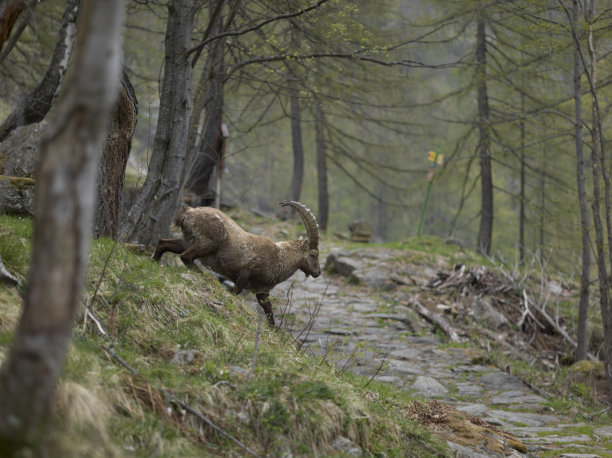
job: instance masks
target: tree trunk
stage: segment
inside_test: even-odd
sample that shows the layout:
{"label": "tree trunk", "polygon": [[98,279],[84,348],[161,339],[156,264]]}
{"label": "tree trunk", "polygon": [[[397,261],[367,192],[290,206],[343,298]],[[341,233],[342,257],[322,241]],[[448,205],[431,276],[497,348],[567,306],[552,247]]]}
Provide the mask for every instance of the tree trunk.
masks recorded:
{"label": "tree trunk", "polygon": [[79,4],[79,0],[68,0],[65,9],[59,34],[50,64],[42,79],[33,91],[25,97],[0,126],[0,143],[17,127],[41,121],[49,111],[59,92],[60,87],[65,75],[68,63],[72,50],[76,29],[75,23]]}
{"label": "tree trunk", "polygon": [[481,181],[481,214],[480,225],[477,243],[477,249],[482,253],[487,255],[490,253],[492,237],[493,223],[493,191],[490,146],[489,106],[487,93],[486,70],[486,38],[484,17],[480,16],[477,23],[476,73],[477,83],[479,146]]}
{"label": "tree trunk", "polygon": [[81,14],[73,76],[58,110],[57,117],[42,142],[37,187],[32,261],[28,276],[28,287],[21,316],[9,354],[0,371],[0,449],[4,452],[14,451],[27,444],[44,451],[45,443],[54,435],[43,433],[53,409],[55,388],[62,369],[71,335],[75,311],[79,303],[87,264],[95,195],[95,178],[109,115],[115,100],[118,82],[122,9],[122,0],[84,0]]}
{"label": "tree trunk", "polygon": [[[589,216],[586,192],[586,184],[584,166],[582,127],[581,78],[582,74],[578,49],[574,49],[574,88],[575,122],[576,173],[577,181],[578,197],[581,220],[582,250],[582,264],[580,293],[578,317],[576,362],[587,358],[587,321],[590,293],[590,276],[591,260],[590,253],[591,247],[589,237]],[[573,23],[577,27],[579,5],[578,0],[573,0]]]}
{"label": "tree trunk", "polygon": [[118,101],[113,110],[111,127],[106,138],[97,179],[97,202],[94,227],[94,237],[116,237],[119,223],[119,211],[126,167],[131,147],[132,138],[136,125],[138,109],[135,92],[125,72],[122,72],[121,90]]}
{"label": "tree trunk", "polygon": [[[222,170],[223,154],[225,150],[225,136],[222,130],[224,105],[223,85],[226,79],[224,61],[225,45],[225,37],[212,42],[198,87],[198,92],[204,93],[196,103],[195,117],[198,121],[204,108],[206,112],[201,139],[192,142],[195,146],[194,165],[185,172],[189,174],[187,182],[187,188],[193,195],[193,205],[212,205],[217,194],[216,185],[213,181],[214,172],[217,168],[216,181],[220,180]],[[210,26],[213,34],[219,34],[224,30],[223,16],[219,14],[213,15],[219,0],[209,5],[210,14],[216,21]]]}
{"label": "tree trunk", "polygon": [[168,234],[172,219],[179,204],[183,181],[191,105],[190,86],[192,70],[188,54],[191,44],[194,14],[194,0],[174,0],[168,3],[168,20],[165,39],[165,65],[158,121],[152,154],[145,183],[129,213],[128,218],[121,228],[121,238],[151,246],[155,246],[160,237]]}
{"label": "tree trunk", "polygon": [[302,138],[301,119],[299,97],[299,90],[296,83],[292,83],[290,86],[291,123],[293,158],[293,172],[289,195],[289,199],[295,201],[299,201],[303,182],[304,164],[304,154]]}
{"label": "tree trunk", "polygon": [[3,0],[0,4],[0,50],[3,46],[6,41],[7,41],[14,26],[22,12],[28,7],[25,0]]}
{"label": "tree trunk", "polygon": [[325,117],[320,102],[317,101],[315,107],[315,134],[316,140],[317,162],[318,201],[318,207],[319,211],[318,220],[320,229],[324,234],[327,230],[329,211],[329,198],[327,173],[326,152],[326,146],[324,133],[325,123]]}
{"label": "tree trunk", "polygon": [[[293,170],[288,199],[294,201],[299,201],[302,187],[304,168],[304,155],[302,139],[301,120],[299,98],[299,90],[296,82],[291,81],[289,87],[289,92],[291,112],[290,114],[291,120],[292,143],[293,157]],[[291,218],[295,213],[293,207],[281,207],[277,213],[278,217],[283,220]]]}
{"label": "tree trunk", "polygon": [[525,194],[525,182],[526,178],[525,171],[526,164],[525,163],[525,121],[524,117],[525,113],[525,98],[524,94],[521,94],[521,110],[520,133],[520,204],[519,227],[519,256],[520,264],[524,266],[525,260],[525,203],[526,199]]}
{"label": "tree trunk", "polygon": [[[611,390],[610,401],[612,401],[612,306],[610,296],[610,279],[607,272],[606,256],[604,244],[604,231],[602,224],[599,207],[601,203],[600,190],[600,173],[603,177],[605,185],[604,197],[606,226],[608,236],[608,249],[607,256],[608,262],[612,262],[612,248],[609,244],[612,240],[612,230],[610,226],[610,186],[605,165],[605,147],[602,132],[602,127],[596,88],[596,62],[596,56],[593,41],[593,25],[589,23],[588,45],[591,67],[589,84],[592,97],[592,127],[591,132],[592,136],[593,180],[594,191],[593,214],[595,225],[600,298],[600,311],[602,319],[604,339],[603,349],[605,368]],[[594,17],[591,10],[588,15],[590,20]]]}

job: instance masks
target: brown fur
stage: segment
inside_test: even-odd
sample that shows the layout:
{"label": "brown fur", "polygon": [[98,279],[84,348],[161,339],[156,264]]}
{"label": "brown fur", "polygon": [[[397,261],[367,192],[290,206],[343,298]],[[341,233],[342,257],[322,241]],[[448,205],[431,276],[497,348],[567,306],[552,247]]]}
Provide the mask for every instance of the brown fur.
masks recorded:
{"label": "brown fur", "polygon": [[217,209],[207,207],[183,208],[176,215],[175,222],[181,229],[184,236],[180,239],[161,239],[153,256],[153,261],[159,261],[164,252],[169,251],[179,254],[182,261],[188,268],[195,268],[194,260],[198,259],[207,267],[218,274],[233,281],[235,285],[233,292],[239,294],[243,289],[254,292],[267,317],[269,324],[275,326],[269,295],[271,289],[294,274],[298,269],[316,278],[320,275],[319,254],[318,246],[310,246],[318,244],[318,227],[313,215],[308,209],[298,202],[285,202],[280,205],[290,205],[298,210],[314,243],[310,243],[309,239],[283,242],[275,242],[265,237],[252,234],[245,231],[230,217]]}

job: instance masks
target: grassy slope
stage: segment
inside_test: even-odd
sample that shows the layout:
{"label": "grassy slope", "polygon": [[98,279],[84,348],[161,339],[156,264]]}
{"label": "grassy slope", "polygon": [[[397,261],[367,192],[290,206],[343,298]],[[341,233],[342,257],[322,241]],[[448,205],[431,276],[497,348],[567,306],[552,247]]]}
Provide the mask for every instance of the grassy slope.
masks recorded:
{"label": "grassy slope", "polygon": [[[346,437],[375,456],[383,452],[388,456],[423,456],[446,455],[447,451],[441,441],[407,419],[407,408],[412,400],[408,395],[387,385],[372,383],[365,388],[367,380],[346,374],[339,374],[325,362],[296,351],[289,335],[262,327],[254,375],[249,375],[255,347],[258,316],[251,306],[227,292],[214,279],[189,273],[184,267],[165,267],[153,264],[147,256],[132,253],[108,240],[93,242],[84,299],[107,334],[103,336],[91,318],[85,319],[83,307],[76,322],[73,341],[60,387],[58,422],[55,445],[66,454],[94,456],[204,456],[208,455],[243,456],[247,453],[234,442],[213,429],[183,406],[169,400],[168,391],[260,455],[279,456],[290,453],[296,455],[331,454],[330,444],[339,436]],[[24,280],[30,255],[31,220],[0,215],[0,256],[9,270]],[[0,285],[0,360],[8,350],[22,301],[14,289]],[[138,373],[132,373],[104,350],[108,346]],[[186,361],[171,362],[180,350]]]}

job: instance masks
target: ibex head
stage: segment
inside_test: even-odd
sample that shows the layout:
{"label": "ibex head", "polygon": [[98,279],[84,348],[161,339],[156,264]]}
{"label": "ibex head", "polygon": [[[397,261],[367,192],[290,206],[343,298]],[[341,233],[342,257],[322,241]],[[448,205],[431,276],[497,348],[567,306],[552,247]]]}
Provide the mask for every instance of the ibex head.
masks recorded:
{"label": "ibex head", "polygon": [[303,257],[300,268],[308,278],[309,275],[315,278],[321,274],[319,259],[319,251],[318,247],[319,241],[319,228],[315,217],[311,211],[305,206],[299,202],[295,201],[284,201],[279,204],[281,206],[290,206],[294,208],[300,216],[306,228],[307,236],[302,245],[302,251]]}

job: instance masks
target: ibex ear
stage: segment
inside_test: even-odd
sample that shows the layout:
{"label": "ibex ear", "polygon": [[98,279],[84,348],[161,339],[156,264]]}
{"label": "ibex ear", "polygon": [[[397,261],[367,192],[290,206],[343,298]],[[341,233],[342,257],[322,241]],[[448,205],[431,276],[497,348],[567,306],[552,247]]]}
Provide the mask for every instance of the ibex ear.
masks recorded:
{"label": "ibex ear", "polygon": [[301,246],[301,250],[305,252],[308,251],[309,251],[309,241],[306,237],[306,239],[304,239]]}

